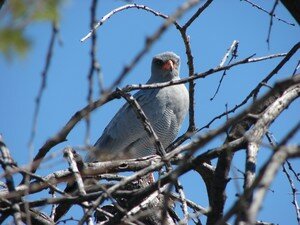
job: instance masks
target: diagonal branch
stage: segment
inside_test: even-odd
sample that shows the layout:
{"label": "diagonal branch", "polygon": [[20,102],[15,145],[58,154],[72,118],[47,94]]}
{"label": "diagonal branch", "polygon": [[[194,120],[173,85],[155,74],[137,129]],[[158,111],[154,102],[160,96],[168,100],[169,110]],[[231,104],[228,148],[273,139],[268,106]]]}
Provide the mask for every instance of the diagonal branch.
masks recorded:
{"label": "diagonal branch", "polygon": [[154,145],[157,151],[158,155],[160,155],[163,159],[166,154],[165,150],[157,135],[152,126],[150,122],[137,101],[134,97],[129,94],[124,92],[120,89],[117,89],[117,90],[121,96],[125,99],[132,108],[140,120],[143,126],[145,131],[146,131]]}
{"label": "diagonal branch", "polygon": [[201,6],[193,16],[183,25],[182,29],[185,30],[193,23],[206,8],[211,4],[213,0],[208,0],[202,5],[204,6]]}
{"label": "diagonal branch", "polygon": [[255,97],[261,88],[262,87],[275,75],[279,72],[279,71],[290,59],[298,50],[300,47],[300,42],[296,43],[285,56],[275,68],[262,80],[259,83],[250,93],[243,101],[231,109],[217,116],[204,126],[197,131],[200,131],[206,128],[209,128],[212,123],[218,119],[219,119],[229,114],[234,112],[239,108],[244,105],[253,97]]}
{"label": "diagonal branch", "polygon": [[[277,20],[289,25],[294,26],[296,25],[293,23],[291,23],[278,17],[273,13],[268,12],[267,10],[258,5],[254,3],[249,0],[242,0],[248,3],[252,6],[273,17],[277,19]],[[293,2],[297,3],[296,2],[295,0],[281,0],[281,2]]]}
{"label": "diagonal branch", "polygon": [[50,40],[46,57],[46,60],[44,68],[41,74],[42,79],[39,91],[35,101],[35,108],[34,112],[32,125],[31,134],[29,142],[29,146],[32,150],[37,127],[38,114],[39,114],[41,104],[41,100],[46,87],[48,71],[49,71],[50,65],[52,61],[52,58],[55,40],[56,40],[58,32],[58,25],[54,22],[53,21],[52,28],[52,32]]}
{"label": "diagonal branch", "polygon": [[296,0],[281,0],[281,1],[283,4],[288,10],[294,18],[298,23],[299,26],[300,24],[300,2]]}

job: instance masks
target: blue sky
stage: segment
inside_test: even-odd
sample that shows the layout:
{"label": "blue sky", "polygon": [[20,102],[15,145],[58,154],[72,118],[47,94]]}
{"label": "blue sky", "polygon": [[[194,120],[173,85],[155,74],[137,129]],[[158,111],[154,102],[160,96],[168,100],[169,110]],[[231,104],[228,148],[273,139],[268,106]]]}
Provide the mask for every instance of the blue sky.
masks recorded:
{"label": "blue sky", "polygon": [[[299,26],[290,26],[274,19],[269,50],[266,41],[270,17],[268,15],[239,0],[216,0],[193,24],[188,31],[193,52],[196,72],[203,72],[218,65],[234,39],[239,41],[239,60],[256,53],[258,57],[276,53],[287,52],[300,39]],[[79,40],[89,32],[89,13],[90,1],[67,1],[61,8],[60,35],[63,45],[56,44],[38,119],[37,133],[34,142],[34,156],[42,144],[65,124],[74,113],[86,105],[88,86],[87,76],[90,63],[89,53],[90,49],[90,39],[82,44]],[[17,57],[10,63],[0,56],[0,113],[0,131],[14,158],[21,165],[27,164],[30,159],[28,144],[32,123],[34,103],[41,81],[41,72],[45,63],[45,57],[52,27],[49,23],[35,23],[26,27],[26,33],[35,44],[24,60]],[[143,48],[146,37],[152,35],[164,20],[142,10],[130,9],[114,16],[97,31],[98,39],[97,54],[101,67],[105,86],[109,86],[120,73],[123,67]],[[215,101],[210,101],[217,87],[221,74],[218,73],[196,82],[196,97],[195,113],[197,127],[201,127],[217,115],[225,111],[225,103],[230,108],[242,101],[255,86],[261,80],[276,66],[280,59],[275,59],[236,67],[229,70]],[[121,85],[145,83],[150,75],[151,58],[158,53],[171,50],[182,57],[181,77],[186,77],[188,73],[184,46],[178,31],[174,27],[170,27],[133,70],[128,75]],[[292,198],[286,177],[280,171],[271,188],[274,192],[270,191],[258,219],[281,224],[296,224],[295,212],[291,204]],[[67,168],[67,163],[62,159],[61,150],[66,146],[80,146],[84,145],[85,123],[81,121],[70,134],[67,141],[52,149],[51,153],[57,153],[54,158],[47,162],[38,173],[47,174],[57,169]],[[123,100],[114,100],[92,113],[91,144],[96,141],[109,121],[124,102]],[[298,99],[290,108],[281,115],[271,129],[276,139],[280,140],[299,118],[300,101]],[[207,206],[207,199],[203,183],[197,174],[192,172],[181,178],[188,196],[203,206]],[[144,4],[165,14],[171,14],[183,1],[134,1],[140,4]],[[97,18],[99,19],[114,8],[125,4],[124,1],[100,1],[98,5]],[[298,52],[275,77],[271,83],[289,76],[293,71],[300,56]],[[229,183],[227,208],[231,205],[237,192],[234,181],[237,181],[242,189],[242,180],[236,180]],[[285,8],[280,3],[276,10],[276,16],[296,24]],[[270,154],[270,149],[262,148],[259,154],[258,167],[262,165]],[[239,152],[236,157],[233,164],[243,171],[244,152]],[[220,145],[224,139],[223,135],[200,151]],[[272,9],[273,1],[255,1],[268,10]],[[182,24],[197,9],[195,8],[178,21]],[[298,172],[300,172],[299,159],[292,162]],[[225,118],[215,123],[210,128],[214,128],[224,122]],[[291,141],[299,144],[300,134]],[[98,87],[95,86],[94,100],[98,95]],[[181,131],[181,134],[187,127],[187,119]]]}

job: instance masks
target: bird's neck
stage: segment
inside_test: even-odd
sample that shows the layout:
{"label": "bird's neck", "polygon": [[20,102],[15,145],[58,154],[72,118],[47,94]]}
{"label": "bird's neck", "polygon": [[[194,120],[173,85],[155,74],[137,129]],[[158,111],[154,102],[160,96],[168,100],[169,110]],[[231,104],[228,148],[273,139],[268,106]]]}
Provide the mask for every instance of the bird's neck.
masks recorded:
{"label": "bird's neck", "polygon": [[162,76],[158,78],[156,77],[150,77],[150,78],[147,82],[147,84],[159,83],[168,82],[172,81],[177,80],[180,78],[178,77],[174,77],[170,79],[170,77],[162,77]]}

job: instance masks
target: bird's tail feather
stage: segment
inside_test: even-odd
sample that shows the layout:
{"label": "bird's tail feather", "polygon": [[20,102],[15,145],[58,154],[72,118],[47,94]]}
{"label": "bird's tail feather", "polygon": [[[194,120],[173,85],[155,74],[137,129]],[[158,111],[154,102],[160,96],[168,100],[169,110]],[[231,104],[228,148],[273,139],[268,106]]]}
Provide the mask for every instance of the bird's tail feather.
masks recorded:
{"label": "bird's tail feather", "polygon": [[[56,222],[63,216],[68,212],[72,205],[72,203],[62,203],[58,205],[55,210],[54,221]],[[74,193],[78,190],[78,186],[76,182],[72,182],[74,183],[68,184],[67,185],[64,191],[64,192],[70,194]]]}

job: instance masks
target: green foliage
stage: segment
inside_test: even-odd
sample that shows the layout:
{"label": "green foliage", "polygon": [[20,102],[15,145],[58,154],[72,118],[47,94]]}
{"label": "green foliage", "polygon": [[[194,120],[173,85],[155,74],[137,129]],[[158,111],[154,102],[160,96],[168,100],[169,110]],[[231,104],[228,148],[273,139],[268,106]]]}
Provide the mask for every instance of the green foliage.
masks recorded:
{"label": "green foliage", "polygon": [[10,59],[13,57],[14,53],[18,53],[20,56],[24,56],[28,50],[31,44],[30,40],[24,36],[24,31],[21,29],[17,29],[11,28],[5,27],[7,28],[0,29],[0,52],[2,52],[6,58],[6,59]]}
{"label": "green foliage", "polygon": [[32,13],[32,18],[35,20],[47,20],[56,21],[59,17],[58,7],[60,2],[62,1],[58,0],[49,0],[47,1],[38,1],[39,4],[37,4],[33,14]]}
{"label": "green foliage", "polygon": [[25,35],[25,28],[35,22],[46,21],[53,22],[59,20],[59,8],[63,0],[5,0],[0,0],[0,54],[4,55],[6,59],[11,59],[15,55],[19,56],[23,56],[27,53],[30,48],[31,44],[31,40]]}

